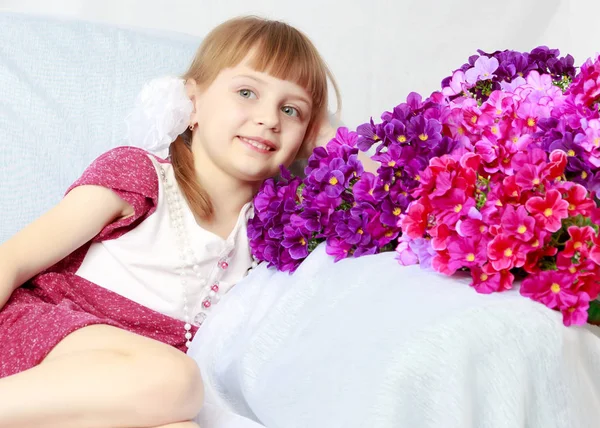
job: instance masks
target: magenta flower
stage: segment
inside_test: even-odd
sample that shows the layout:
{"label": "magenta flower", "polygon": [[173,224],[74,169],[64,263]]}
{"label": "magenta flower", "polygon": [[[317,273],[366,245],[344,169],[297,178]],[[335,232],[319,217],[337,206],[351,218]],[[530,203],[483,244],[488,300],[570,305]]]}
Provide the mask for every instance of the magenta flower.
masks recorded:
{"label": "magenta flower", "polygon": [[581,66],[579,74],[575,78],[567,93],[575,95],[575,101],[586,106],[590,106],[600,98],[600,56],[593,61],[589,59]]}
{"label": "magenta flower", "polygon": [[588,318],[588,313],[590,298],[587,293],[583,292],[577,295],[577,300],[572,305],[565,308],[560,308],[563,315],[563,322],[565,326],[578,325],[583,325],[587,322]]}
{"label": "magenta flower", "polygon": [[475,200],[471,198],[461,189],[455,188],[447,192],[447,194],[432,201],[434,208],[437,213],[436,217],[438,221],[450,225],[454,227],[459,219],[467,216],[471,208],[475,206]]}
{"label": "magenta flower", "polygon": [[471,268],[483,265],[487,260],[486,246],[487,242],[479,237],[463,238],[465,237],[453,237],[447,246],[449,256],[450,260],[448,264],[448,269],[456,271],[461,268],[466,267]]}
{"label": "magenta flower", "polygon": [[500,234],[487,244],[487,251],[491,264],[495,270],[500,271],[506,269],[510,269],[523,266],[525,259],[525,255],[520,250],[520,244],[516,240],[509,236],[504,234]]}
{"label": "magenta flower", "polygon": [[536,274],[530,275],[523,280],[520,291],[521,295],[542,303],[550,308],[567,308],[575,305],[577,301],[577,297],[572,288],[576,278],[572,274],[558,271],[542,271]]}
{"label": "magenta flower", "polygon": [[348,257],[350,255],[350,251],[353,245],[340,238],[331,236],[327,239],[326,249],[326,253],[329,255],[334,256],[334,261],[336,262],[343,259]]}
{"label": "magenta flower", "polygon": [[515,177],[515,183],[523,190],[530,190],[534,188],[538,187],[542,185],[544,181],[544,169],[542,165],[538,165],[526,164],[517,170]]}
{"label": "magenta flower", "polygon": [[473,280],[472,285],[478,293],[487,294],[504,291],[511,288],[514,278],[515,277],[506,270],[502,271],[495,271],[492,267],[490,270],[490,265],[484,265],[483,267],[475,266],[471,269],[471,275]]}
{"label": "magenta flower", "polygon": [[568,202],[562,199],[560,192],[554,189],[550,189],[546,194],[545,198],[536,196],[529,199],[525,205],[528,211],[540,222],[541,226],[550,232],[555,232],[561,228],[561,220],[568,217]]}
{"label": "magenta flower", "polygon": [[535,219],[529,215],[525,207],[521,205],[516,210],[512,205],[508,205],[502,217],[501,224],[505,232],[519,240],[524,242],[528,242],[533,238],[535,231]]}

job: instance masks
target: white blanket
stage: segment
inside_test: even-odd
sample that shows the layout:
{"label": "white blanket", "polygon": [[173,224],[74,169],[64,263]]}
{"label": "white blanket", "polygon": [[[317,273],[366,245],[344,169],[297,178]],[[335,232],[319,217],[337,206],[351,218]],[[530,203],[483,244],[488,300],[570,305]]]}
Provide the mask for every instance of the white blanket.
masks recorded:
{"label": "white blanket", "polygon": [[200,364],[206,382],[208,409],[200,416],[205,428],[249,428],[260,425],[217,424],[214,418],[233,412],[257,421],[269,428],[393,428],[400,427],[423,428],[458,427],[499,428],[596,428],[600,426],[600,329],[591,326],[565,328],[560,315],[520,296],[516,291],[492,295],[480,295],[467,286],[468,277],[447,277],[415,267],[401,267],[390,253],[333,263],[320,246],[292,276],[260,266],[230,292],[195,337],[190,353]]}

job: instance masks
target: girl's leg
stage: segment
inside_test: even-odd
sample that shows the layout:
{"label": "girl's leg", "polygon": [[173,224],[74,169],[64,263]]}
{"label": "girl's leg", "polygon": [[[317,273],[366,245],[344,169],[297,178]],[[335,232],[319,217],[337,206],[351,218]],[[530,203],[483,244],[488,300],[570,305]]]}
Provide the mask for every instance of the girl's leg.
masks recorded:
{"label": "girl's leg", "polygon": [[181,421],[189,421],[199,412],[203,399],[203,388],[198,367],[194,361],[180,351],[156,341],[107,325],[94,325],[75,331],[58,344],[41,364],[31,369],[0,380],[0,428],[99,428],[158,427]]}
{"label": "girl's leg", "polygon": [[189,421],[187,422],[175,423],[173,424],[165,425],[158,427],[153,427],[156,428],[200,428],[199,425],[194,422]]}

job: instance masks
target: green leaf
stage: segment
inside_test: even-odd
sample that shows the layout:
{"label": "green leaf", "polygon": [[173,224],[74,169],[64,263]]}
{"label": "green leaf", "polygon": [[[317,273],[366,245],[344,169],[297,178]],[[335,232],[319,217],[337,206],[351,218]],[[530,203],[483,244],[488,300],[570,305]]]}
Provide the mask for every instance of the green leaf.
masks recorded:
{"label": "green leaf", "polygon": [[600,301],[598,300],[594,300],[590,302],[590,303],[588,311],[588,323],[598,325],[600,325]]}

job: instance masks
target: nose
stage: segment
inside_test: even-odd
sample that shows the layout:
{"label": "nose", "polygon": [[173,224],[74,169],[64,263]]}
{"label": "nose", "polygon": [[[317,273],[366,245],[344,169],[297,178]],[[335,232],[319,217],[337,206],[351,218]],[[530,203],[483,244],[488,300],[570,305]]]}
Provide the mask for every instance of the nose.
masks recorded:
{"label": "nose", "polygon": [[257,107],[255,114],[255,122],[259,125],[263,126],[272,130],[276,132],[279,130],[280,120],[280,115],[279,108],[271,105],[264,104]]}

